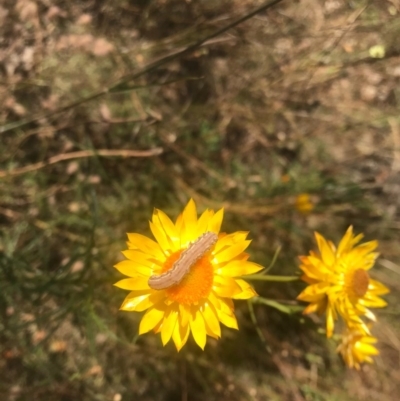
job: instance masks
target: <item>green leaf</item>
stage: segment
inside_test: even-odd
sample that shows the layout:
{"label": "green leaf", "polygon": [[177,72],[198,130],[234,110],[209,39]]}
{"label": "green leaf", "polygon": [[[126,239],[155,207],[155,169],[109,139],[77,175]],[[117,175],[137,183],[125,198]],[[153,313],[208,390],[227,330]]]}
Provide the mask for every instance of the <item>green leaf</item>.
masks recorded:
{"label": "green leaf", "polygon": [[289,314],[293,314],[301,311],[305,308],[304,307],[297,305],[285,305],[277,301],[267,299],[262,297],[257,297],[259,298],[253,298],[252,301],[253,303],[257,303],[266,305],[274,308],[284,313]]}

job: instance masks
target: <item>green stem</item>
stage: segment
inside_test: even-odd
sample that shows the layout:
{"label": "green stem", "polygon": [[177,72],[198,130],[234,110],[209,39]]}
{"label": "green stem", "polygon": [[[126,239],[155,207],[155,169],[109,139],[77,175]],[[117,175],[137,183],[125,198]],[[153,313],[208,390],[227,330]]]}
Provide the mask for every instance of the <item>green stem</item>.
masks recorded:
{"label": "green stem", "polygon": [[263,274],[265,274],[272,269],[273,265],[274,266],[277,259],[279,255],[282,248],[283,247],[279,246],[276,251],[270,264],[263,272]]}
{"label": "green stem", "polygon": [[254,311],[253,304],[249,299],[247,302],[250,316],[253,324],[260,339],[267,351],[267,352],[271,353],[271,350],[263,333],[259,325]]}
{"label": "green stem", "polygon": [[261,297],[256,297],[251,299],[251,302],[255,304],[263,304],[276,309],[282,312],[290,315],[304,310],[304,306],[294,305],[285,305],[277,301],[268,299]]}

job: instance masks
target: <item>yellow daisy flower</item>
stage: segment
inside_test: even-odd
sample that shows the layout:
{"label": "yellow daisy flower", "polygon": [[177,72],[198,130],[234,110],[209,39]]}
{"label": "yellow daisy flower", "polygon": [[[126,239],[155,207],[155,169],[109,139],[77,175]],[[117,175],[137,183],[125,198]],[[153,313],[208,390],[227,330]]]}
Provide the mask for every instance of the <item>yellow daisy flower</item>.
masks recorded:
{"label": "yellow daisy flower", "polygon": [[361,320],[360,315],[375,321],[375,315],[367,308],[372,307],[383,307],[388,304],[378,296],[389,292],[386,286],[369,277],[368,270],[372,268],[379,253],[373,252],[378,246],[378,241],[372,241],[357,245],[362,238],[362,234],[355,236],[351,225],[337,247],[318,233],[315,233],[320,255],[311,251],[309,256],[301,256],[301,269],[304,273],[302,279],[310,285],[299,295],[297,299],[311,303],[304,311],[305,314],[313,312],[321,313],[326,312],[327,316],[327,336],[329,337],[333,334],[334,322],[339,314],[344,318],[347,324],[364,324],[364,330],[369,330]]}
{"label": "yellow daisy flower", "polygon": [[[127,311],[146,312],[140,323],[139,334],[143,334],[152,330],[157,333],[161,333],[161,339],[164,346],[172,339],[178,351],[184,346],[191,332],[196,343],[203,349],[206,343],[206,335],[217,338],[221,336],[220,322],[233,329],[238,328],[232,299],[248,299],[257,295],[251,285],[238,277],[257,272],[262,269],[260,265],[247,261],[249,255],[244,251],[252,241],[246,240],[248,232],[235,232],[231,234],[220,233],[223,216],[223,209],[216,212],[207,209],[198,219],[195,202],[191,199],[174,224],[162,210],[154,209],[150,228],[156,241],[137,233],[128,233],[128,249],[122,253],[128,259],[114,266],[123,274],[130,277],[115,283],[117,287],[131,291],[125,299],[120,309]],[[180,282],[159,290],[149,287],[149,278],[168,275],[177,276],[177,263],[181,271],[181,265],[185,264],[189,271]],[[196,259],[187,248],[194,249],[193,243],[205,234],[215,239],[215,244],[209,249],[196,251]]]}
{"label": "yellow daisy flower", "polygon": [[337,352],[341,354],[346,365],[351,368],[360,369],[360,364],[364,362],[373,363],[371,356],[380,354],[374,345],[377,341],[376,338],[366,333],[362,326],[354,326],[352,327],[348,327],[346,332],[342,336],[342,342],[337,348]]}

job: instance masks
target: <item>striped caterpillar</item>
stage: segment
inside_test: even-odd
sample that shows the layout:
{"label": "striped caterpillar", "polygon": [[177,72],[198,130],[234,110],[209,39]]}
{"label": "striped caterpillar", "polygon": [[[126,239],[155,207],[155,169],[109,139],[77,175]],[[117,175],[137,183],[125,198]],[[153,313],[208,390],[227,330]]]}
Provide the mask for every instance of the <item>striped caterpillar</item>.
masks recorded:
{"label": "striped caterpillar", "polygon": [[149,287],[156,290],[161,290],[169,288],[180,283],[189,272],[191,267],[203,256],[210,250],[213,245],[217,242],[218,238],[217,234],[210,232],[206,232],[193,242],[189,244],[188,248],[182,252],[179,258],[167,272],[157,275],[153,275],[149,278],[148,283]]}

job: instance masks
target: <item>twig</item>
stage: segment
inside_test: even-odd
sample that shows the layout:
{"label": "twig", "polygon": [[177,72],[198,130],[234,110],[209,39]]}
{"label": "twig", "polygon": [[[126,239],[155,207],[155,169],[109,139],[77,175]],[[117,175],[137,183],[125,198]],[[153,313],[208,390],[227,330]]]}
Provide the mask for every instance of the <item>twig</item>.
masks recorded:
{"label": "twig", "polygon": [[52,157],[47,161],[40,162],[23,167],[14,169],[9,171],[4,170],[0,170],[0,178],[11,176],[15,176],[38,170],[50,165],[63,161],[74,159],[92,157],[98,156],[105,157],[111,157],[115,156],[122,157],[150,157],[159,155],[164,151],[161,147],[148,150],[116,150],[110,149],[86,150],[60,154]]}
{"label": "twig", "polygon": [[82,104],[99,98],[113,91],[117,91],[121,88],[128,82],[143,76],[146,74],[154,71],[161,66],[167,64],[176,59],[192,52],[201,46],[206,42],[220,35],[260,13],[283,1],[284,0],[270,0],[259,7],[232,22],[226,26],[203,38],[182,50],[177,51],[162,58],[152,62],[143,68],[131,74],[126,75],[113,85],[96,93],[90,95],[51,112],[20,121],[14,122],[0,127],[0,133],[4,133],[27,125],[31,123],[36,122],[44,118],[48,118],[63,112],[74,108]]}

